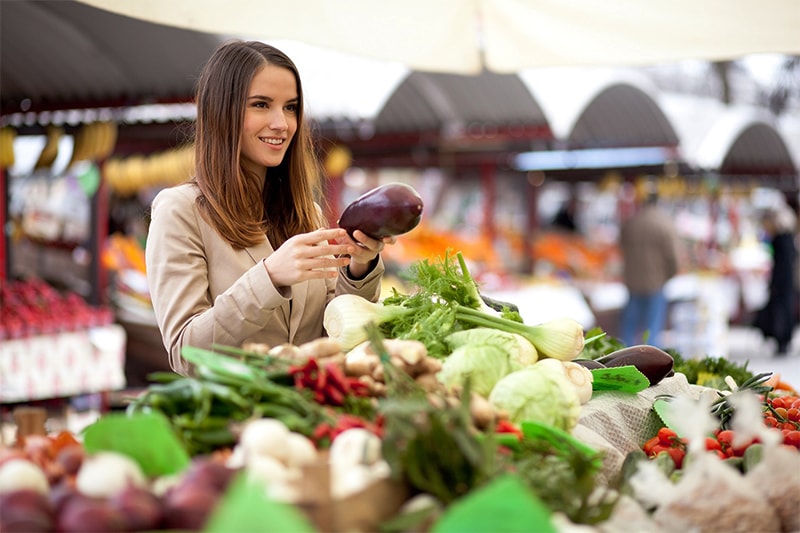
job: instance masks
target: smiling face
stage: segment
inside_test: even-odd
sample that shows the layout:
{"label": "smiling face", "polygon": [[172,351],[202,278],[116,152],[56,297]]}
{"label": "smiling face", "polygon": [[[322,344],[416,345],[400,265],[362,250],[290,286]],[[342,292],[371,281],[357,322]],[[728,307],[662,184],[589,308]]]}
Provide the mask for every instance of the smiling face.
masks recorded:
{"label": "smiling face", "polygon": [[261,176],[265,175],[266,168],[278,166],[282,161],[297,130],[298,124],[298,110],[299,100],[296,80],[292,71],[286,68],[266,63],[255,75],[250,84],[246,99],[244,119],[241,136],[241,163],[244,168]]}

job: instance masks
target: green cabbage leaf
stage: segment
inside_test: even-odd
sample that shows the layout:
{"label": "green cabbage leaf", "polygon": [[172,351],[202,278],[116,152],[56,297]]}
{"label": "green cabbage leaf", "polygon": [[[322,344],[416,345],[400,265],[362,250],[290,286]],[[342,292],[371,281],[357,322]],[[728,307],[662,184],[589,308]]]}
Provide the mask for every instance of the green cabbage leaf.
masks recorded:
{"label": "green cabbage leaf", "polygon": [[476,327],[455,332],[450,334],[444,339],[447,346],[452,350],[467,345],[490,345],[498,348],[507,353],[512,370],[517,370],[538,362],[538,353],[533,344],[521,335],[487,327]]}
{"label": "green cabbage leaf", "polygon": [[469,377],[471,390],[483,396],[487,397],[497,382],[513,370],[507,352],[495,346],[486,344],[465,344],[452,351],[443,362],[441,370],[437,374],[438,380],[449,388],[462,386]]}
{"label": "green cabbage leaf", "polygon": [[570,432],[577,424],[580,413],[580,401],[576,389],[564,374],[547,365],[534,364],[506,375],[495,384],[488,397],[490,403],[497,409],[506,411],[511,421],[518,424],[527,421],[537,421]]}

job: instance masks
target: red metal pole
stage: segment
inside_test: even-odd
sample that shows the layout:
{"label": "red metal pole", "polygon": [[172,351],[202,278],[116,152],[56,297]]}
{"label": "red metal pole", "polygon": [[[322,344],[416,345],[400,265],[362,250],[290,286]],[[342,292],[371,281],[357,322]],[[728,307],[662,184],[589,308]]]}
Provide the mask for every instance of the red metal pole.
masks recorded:
{"label": "red metal pole", "polygon": [[0,186],[0,277],[0,281],[5,282],[8,278],[10,267],[10,256],[8,255],[7,234],[7,220],[8,190],[9,186],[7,178],[6,168],[0,168],[0,182],[2,182],[2,186]]}

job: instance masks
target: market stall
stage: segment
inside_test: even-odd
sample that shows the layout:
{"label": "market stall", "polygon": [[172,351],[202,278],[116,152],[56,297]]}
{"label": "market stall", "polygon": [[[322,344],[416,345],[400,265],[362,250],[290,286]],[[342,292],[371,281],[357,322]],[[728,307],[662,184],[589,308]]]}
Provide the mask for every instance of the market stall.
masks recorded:
{"label": "market stall", "polygon": [[[618,531],[621,527],[669,532],[677,525],[701,531],[795,531],[800,493],[800,429],[798,392],[789,384],[720,359],[689,360],[648,345],[625,347],[594,329],[586,331],[573,319],[556,319],[534,326],[519,322],[507,301],[499,313],[487,308],[460,254],[415,265],[422,274],[407,282],[414,288],[380,304],[360,303],[357,317],[350,297],[338,296],[325,315],[328,336],[302,345],[219,347],[213,351],[186,346],[182,356],[195,367],[196,376],[161,375],[121,413],[107,413],[79,433],[19,434],[0,459],[0,518],[4,531],[35,527],[41,531],[121,530],[290,531],[567,531],[578,526],[588,531]],[[439,292],[431,277],[448,279],[455,291]]]}
{"label": "market stall", "polygon": [[[387,318],[374,327],[356,326],[349,339],[326,319],[326,337],[302,345],[186,347],[184,357],[198,372],[181,377],[163,366],[124,401],[125,412],[104,413],[74,432],[54,422],[31,429],[6,422],[14,436],[0,451],[0,529],[56,531],[116,530],[299,531],[566,531],[579,526],[591,531],[696,529],[700,531],[797,531],[799,432],[797,384],[750,371],[718,355],[719,337],[741,303],[717,297],[732,294],[731,277],[750,291],[763,273],[763,263],[735,260],[731,221],[748,221],[755,186],[707,181],[705,171],[684,178],[687,160],[673,161],[680,136],[653,96],[632,85],[611,83],[568,114],[574,121],[551,116],[515,75],[484,72],[473,77],[416,71],[403,76],[378,117],[321,117],[321,148],[342,160],[328,167],[332,205],[341,205],[375,185],[399,181],[419,188],[429,209],[423,222],[383,255],[388,268],[381,302],[332,303],[330,314]],[[121,368],[142,351],[163,365],[166,360],[148,299],[143,263],[144,211],[156,190],[184,180],[191,171],[191,148],[180,148],[174,120],[186,127],[192,114],[139,120],[144,103],[188,101],[193,70],[221,37],[159,28],[155,36],[180,40],[197,63],[180,59],[176,84],[155,91],[164,63],[144,80],[151,85],[132,96],[124,92],[133,83],[114,67],[142,62],[140,50],[72,79],[104,79],[97,92],[41,93],[3,90],[4,150],[10,135],[59,134],[49,126],[67,123],[58,108],[80,108],[65,130],[76,142],[68,158],[93,163],[58,174],[13,176],[38,191],[36,180],[76,193],[74,203],[56,195],[62,206],[83,207],[81,225],[41,216],[54,206],[45,198],[31,209],[8,210],[10,200],[43,198],[3,190],[2,215],[27,234],[3,235],[3,256],[17,260],[2,279],[54,264],[25,259],[24,252],[59,257],[55,273],[70,275],[91,299],[110,303],[85,323],[51,327],[25,318],[5,327],[0,359],[3,400],[22,401],[122,388]],[[619,345],[609,316],[621,300],[615,230],[638,177],[657,172],[692,251],[689,271],[673,283],[673,350]],[[22,36],[33,49],[42,36],[9,30],[9,21],[57,15],[77,21],[101,43],[118,28],[138,36],[146,24],[87,6],[104,2],[32,2],[8,3],[27,16],[12,18],[3,3],[3,36]],[[643,135],[654,142],[662,159],[629,167],[548,168],[519,166],[511,156],[530,151],[561,159],[593,144],[628,149]],[[742,143],[728,139],[732,154],[755,132],[763,134],[781,166],[769,185],[796,194],[796,169],[774,123],[740,130]],[[578,226],[593,232],[551,232],[549,217],[563,198],[548,196],[551,185],[587,185]],[[412,275],[416,267],[441,277],[457,274],[445,295]],[[88,132],[116,131],[116,145],[95,141],[87,152]],[[640,121],[603,121],[635,105]],[[152,63],[169,47],[148,40]],[[489,109],[479,109],[489,88],[498,90]],[[742,296],[749,309],[758,304],[757,290]],[[722,149],[717,170],[733,168]],[[103,231],[110,218],[120,233]],[[63,239],[65,228],[83,233]],[[58,79],[45,89],[58,92]],[[3,157],[3,178],[11,163]]]}

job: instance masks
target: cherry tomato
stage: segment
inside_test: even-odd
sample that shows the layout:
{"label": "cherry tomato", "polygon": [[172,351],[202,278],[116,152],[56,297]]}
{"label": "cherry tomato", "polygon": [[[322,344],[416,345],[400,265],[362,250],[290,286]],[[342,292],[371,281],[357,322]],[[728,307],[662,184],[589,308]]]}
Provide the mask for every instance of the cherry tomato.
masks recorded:
{"label": "cherry tomato", "polygon": [[669,446],[665,446],[661,444],[657,444],[653,447],[651,455],[649,456],[654,457],[656,457],[659,453],[663,452],[667,452],[671,449]]}
{"label": "cherry tomato", "polygon": [[653,454],[653,448],[660,443],[658,436],[655,436],[650,439],[646,441],[642,448],[645,454],[649,456]]}
{"label": "cherry tomato", "polygon": [[721,451],[722,447],[719,441],[714,438],[710,437],[706,437],[705,442],[705,446],[706,450],[716,450]]}
{"label": "cherry tomato", "polygon": [[657,436],[661,444],[665,446],[670,447],[674,444],[677,439],[677,435],[674,430],[666,427],[663,427],[659,429]]}
{"label": "cherry tomato", "polygon": [[800,449],[800,430],[792,430],[784,434],[784,444],[788,444]]}
{"label": "cherry tomato", "polygon": [[717,438],[718,442],[720,443],[723,449],[726,447],[730,447],[734,436],[733,430],[723,430],[718,433]]}
{"label": "cherry tomato", "polygon": [[680,469],[682,466],[682,462],[685,455],[685,451],[679,448],[670,448],[666,451],[670,456],[675,464],[676,468]]}

